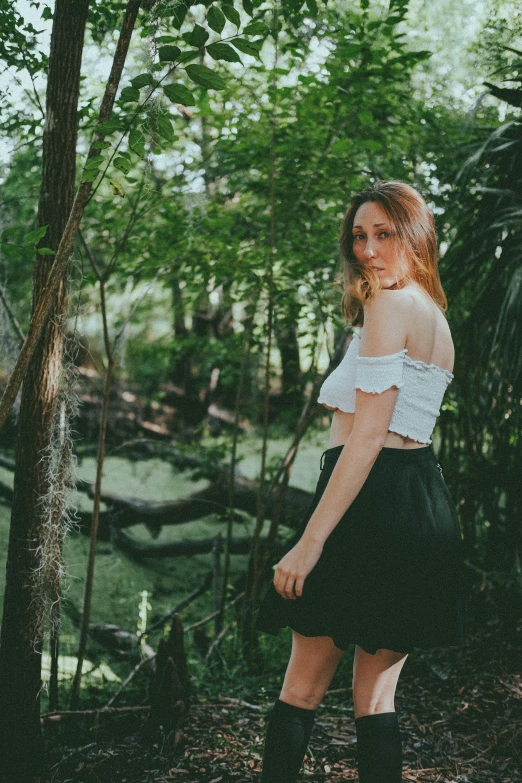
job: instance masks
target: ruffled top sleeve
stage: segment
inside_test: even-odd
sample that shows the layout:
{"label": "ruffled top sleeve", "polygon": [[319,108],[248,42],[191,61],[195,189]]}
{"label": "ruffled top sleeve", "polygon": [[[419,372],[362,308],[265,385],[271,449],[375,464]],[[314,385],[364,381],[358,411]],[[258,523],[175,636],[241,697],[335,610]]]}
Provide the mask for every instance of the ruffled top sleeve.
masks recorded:
{"label": "ruffled top sleeve", "polygon": [[404,359],[407,349],[405,348],[395,353],[383,356],[363,356],[357,355],[356,359],[355,376],[355,387],[367,392],[376,393],[380,393],[393,386],[400,388],[404,385],[403,371],[404,363]]}

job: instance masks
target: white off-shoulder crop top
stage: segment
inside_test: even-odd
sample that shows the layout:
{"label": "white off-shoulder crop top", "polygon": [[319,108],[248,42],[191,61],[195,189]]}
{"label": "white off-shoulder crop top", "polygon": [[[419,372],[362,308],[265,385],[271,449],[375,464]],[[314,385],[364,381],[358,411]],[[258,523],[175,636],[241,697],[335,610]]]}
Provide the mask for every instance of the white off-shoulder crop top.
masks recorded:
{"label": "white off-shoulder crop top", "polygon": [[411,359],[407,354],[406,348],[392,354],[381,356],[359,356],[360,336],[355,334],[343,359],[322,384],[317,401],[349,413],[355,413],[356,387],[368,392],[380,393],[394,385],[399,389],[389,428],[389,430],[423,443],[432,444],[431,435],[440,412],[440,406],[447,387],[455,375],[451,372],[437,365]]}

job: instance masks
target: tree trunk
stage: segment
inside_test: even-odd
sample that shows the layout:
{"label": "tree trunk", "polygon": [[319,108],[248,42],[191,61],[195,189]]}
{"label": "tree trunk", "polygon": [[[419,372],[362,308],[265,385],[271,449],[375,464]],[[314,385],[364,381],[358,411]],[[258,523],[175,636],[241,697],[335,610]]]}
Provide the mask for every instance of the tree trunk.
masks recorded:
{"label": "tree trunk", "polygon": [[300,409],[303,401],[301,386],[302,375],[296,326],[292,322],[284,324],[276,324],[275,329],[275,333],[281,358],[282,371],[281,384],[282,403],[286,407],[295,407]]}
{"label": "tree trunk", "polygon": [[[184,391],[187,398],[190,398],[192,393],[192,373],[190,356],[187,351],[181,358],[177,358],[174,353],[171,357],[171,365],[170,378],[173,383],[179,385]],[[188,331],[185,324],[184,315],[184,304],[182,292],[178,280],[175,276],[171,282],[173,315],[174,337],[178,340],[185,340],[188,336]]]}
{"label": "tree trunk", "polygon": [[[32,781],[42,769],[43,753],[40,731],[40,709],[42,636],[38,628],[38,607],[31,593],[32,572],[37,565],[37,549],[42,537],[42,518],[39,500],[46,494],[49,484],[43,452],[48,448],[60,390],[58,384],[63,352],[63,332],[67,310],[66,273],[65,269],[54,302],[53,315],[43,328],[23,383],[18,435],[3,617],[0,641],[0,714],[8,717],[0,733],[0,750],[5,780]],[[56,0],[50,51],[46,101],[46,119],[43,137],[42,176],[38,214],[38,226],[49,225],[41,245],[57,250],[73,204],[76,166],[77,116],[82,51],[89,0]],[[45,289],[52,260],[38,256],[34,265],[32,310],[33,314]]]}

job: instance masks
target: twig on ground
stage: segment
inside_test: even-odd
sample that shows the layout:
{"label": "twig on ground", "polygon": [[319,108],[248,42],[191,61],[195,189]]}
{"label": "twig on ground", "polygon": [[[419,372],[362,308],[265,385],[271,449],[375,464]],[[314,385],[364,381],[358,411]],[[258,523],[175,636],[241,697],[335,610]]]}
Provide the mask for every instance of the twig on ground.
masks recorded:
{"label": "twig on ground", "polygon": [[157,657],[155,652],[154,654],[140,661],[134,668],[118,689],[113,695],[102,709],[106,710],[112,705],[115,700],[124,689],[130,682],[134,677],[141,667],[146,663],[152,661]]}
{"label": "twig on ground", "polygon": [[[185,633],[190,630],[192,630],[205,624],[215,618],[220,611],[216,611],[201,620],[196,622],[191,625],[184,628]],[[232,601],[227,604],[224,608],[226,610],[230,608],[239,600],[245,595],[245,591],[241,591]]]}

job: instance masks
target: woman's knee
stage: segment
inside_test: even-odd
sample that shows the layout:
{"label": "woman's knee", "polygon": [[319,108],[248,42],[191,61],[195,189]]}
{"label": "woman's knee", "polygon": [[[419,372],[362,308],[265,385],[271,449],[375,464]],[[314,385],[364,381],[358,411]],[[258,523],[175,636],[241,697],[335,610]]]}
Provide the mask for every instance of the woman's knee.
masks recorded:
{"label": "woman's knee", "polygon": [[396,687],[399,676],[408,654],[388,650],[380,649],[373,655],[356,646],[354,658],[352,686],[354,709],[355,717],[383,712],[394,711],[394,700]]}
{"label": "woman's knee", "polygon": [[308,709],[315,709],[321,702],[327,691],[342,655],[343,651],[337,648],[330,637],[305,637],[293,631],[292,651],[281,691],[280,698],[284,701]]}
{"label": "woman's knee", "polygon": [[318,683],[304,682],[295,683],[291,680],[284,683],[279,697],[281,700],[304,709],[316,709],[321,703],[325,695],[327,688]]}

